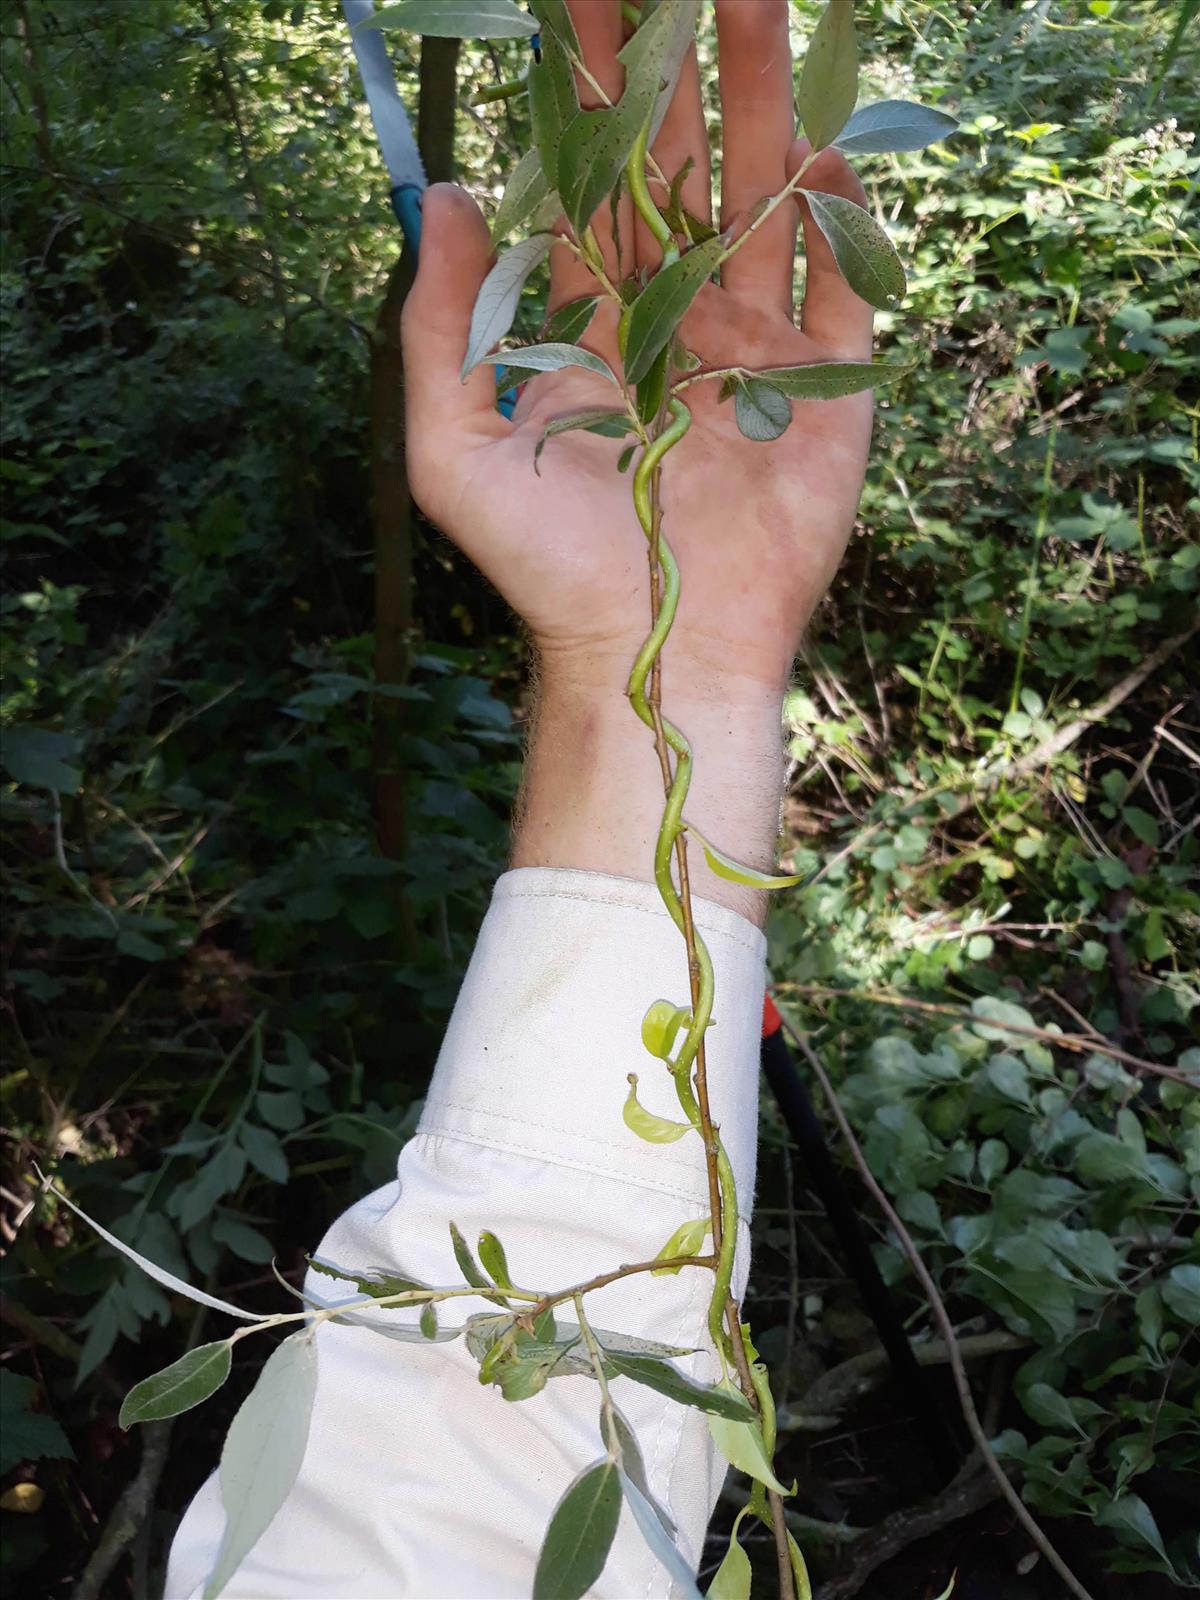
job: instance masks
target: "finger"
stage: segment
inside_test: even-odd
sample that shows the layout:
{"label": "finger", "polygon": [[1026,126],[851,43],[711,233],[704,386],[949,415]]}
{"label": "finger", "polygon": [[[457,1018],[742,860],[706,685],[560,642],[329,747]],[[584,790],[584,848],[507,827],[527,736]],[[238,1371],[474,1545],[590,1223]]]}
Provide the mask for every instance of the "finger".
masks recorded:
{"label": "finger", "polygon": [[[831,249],[798,191],[797,200],[802,215],[806,264],[806,276],[801,323],[803,332],[840,359],[865,360],[871,355],[874,315],[872,308],[849,287],[837,266]],[[839,196],[865,207],[866,191],[843,154],[831,148],[822,151],[801,180],[801,187]],[[810,147],[806,139],[795,142],[787,158],[787,170],[790,177],[808,156]]]}
{"label": "finger", "polygon": [[[711,221],[711,184],[708,141],[696,52],[692,46],[685,57],[674,93],[651,152],[667,184],[666,188],[652,174],[649,184],[651,195],[661,209],[669,199],[669,187],[690,160],[691,166],[681,188],[681,204],[691,215],[707,223]],[[639,219],[635,220],[637,264],[654,269],[661,261],[661,248],[646,225]]]}
{"label": "finger", "polygon": [[[794,135],[793,83],[788,28],[788,0],[717,0],[720,88],[723,128],[721,223],[723,229],[759,200],[777,193],[785,185],[785,160]],[[794,208],[782,204],[723,270],[722,285],[736,295],[791,310],[796,228]]]}
{"label": "finger", "polygon": [[[568,0],[568,6],[579,42],[585,72],[576,75],[580,104],[584,110],[600,108],[621,98],[625,71],[617,58],[623,40],[620,0]],[[567,302],[596,292],[591,272],[566,245],[553,247],[550,259],[551,276],[548,307],[551,312]],[[605,201],[592,220],[592,227],[610,275],[620,276],[610,208]],[[619,217],[619,227],[627,239],[628,212]]]}
{"label": "finger", "polygon": [[474,302],[491,261],[491,246],[487,225],[471,197],[453,185],[439,183],[425,192],[418,274],[405,303],[402,322],[407,444],[410,476],[415,496],[432,517],[440,483],[445,479],[444,463],[461,447],[500,436],[509,426],[495,409],[495,369],[490,365],[478,366],[463,383],[461,376]]}

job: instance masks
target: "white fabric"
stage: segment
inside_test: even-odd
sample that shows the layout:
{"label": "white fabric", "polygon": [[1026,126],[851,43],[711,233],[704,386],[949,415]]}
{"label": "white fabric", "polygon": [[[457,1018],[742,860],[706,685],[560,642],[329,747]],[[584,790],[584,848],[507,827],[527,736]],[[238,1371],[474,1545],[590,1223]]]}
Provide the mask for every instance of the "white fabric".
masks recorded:
{"label": "white fabric", "polygon": [[[401,1270],[433,1284],[460,1282],[447,1229],[453,1219],[470,1242],[486,1227],[501,1237],[515,1283],[551,1291],[656,1254],[681,1221],[708,1214],[707,1183],[699,1139],[656,1147],[632,1135],[621,1119],[629,1072],[638,1072],[643,1104],[673,1118],[679,1115],[667,1073],[640,1045],[640,1020],[655,998],[685,1004],[689,990],[682,941],[649,885],[580,871],[525,868],[499,879],[443,1045],[418,1132],[400,1154],[397,1179],[353,1207],[330,1230],[316,1253],[351,1269]],[[492,1600],[529,1595],[540,1544],[554,1505],[577,1472],[601,1455],[596,1383],[582,1375],[557,1378],[530,1400],[509,1404],[494,1387],[482,1387],[465,1343],[412,1344],[381,1338],[367,1328],[325,1325],[320,1329],[317,1395],[305,1460],[292,1495],[224,1593],[235,1600]],[[708,1051],[713,1110],[733,1164],[744,1214],[753,1192],[764,952],[763,934],[727,908],[698,901],[695,914],[715,960],[717,998]],[[653,1491],[673,1513],[685,1553],[695,1565],[724,1473],[702,1414],[621,1378],[612,1391],[640,1441]],[[694,1270],[667,1277],[635,1276],[588,1296],[589,1317],[598,1326],[685,1346],[704,1345],[709,1274]],[[191,1503],[172,1547],[166,1600],[199,1597],[220,1540],[223,1518],[215,1474]],[[624,1508],[617,1541],[593,1595],[615,1600],[661,1600],[673,1587]],[[443,1328],[487,1307],[474,1300],[447,1302],[440,1314]],[[715,1358],[704,1350],[680,1363],[704,1380],[715,1376]],[[312,1277],[308,1287],[323,1299],[340,1298],[331,1279]],[[748,1263],[743,1230],[736,1286],[740,1293]],[[415,1313],[394,1311],[372,1315],[415,1320]]]}

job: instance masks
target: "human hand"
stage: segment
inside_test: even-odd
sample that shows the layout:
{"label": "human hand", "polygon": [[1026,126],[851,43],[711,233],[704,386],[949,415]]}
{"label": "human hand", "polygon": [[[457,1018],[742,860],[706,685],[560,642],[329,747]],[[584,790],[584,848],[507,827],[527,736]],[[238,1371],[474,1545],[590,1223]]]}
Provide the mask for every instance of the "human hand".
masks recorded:
{"label": "human hand", "polygon": [[[486,365],[459,381],[472,307],[490,260],[488,229],[475,203],[453,186],[436,186],[427,194],[420,267],[404,316],[410,478],[417,501],[491,580],[528,625],[540,653],[544,681],[602,697],[619,695],[647,627],[646,543],[631,506],[628,479],[615,471],[621,443],[576,431],[549,440],[535,476],[533,450],[548,420],[583,407],[613,403],[608,382],[578,368],[537,376],[523,387],[512,422],[495,410],[495,369]],[[698,382],[686,390],[692,429],[663,465],[664,522],[682,574],[682,598],[663,672],[674,705],[711,695],[777,698],[789,673],[798,635],[835,572],[851,528],[865,469],[872,405],[868,394],[798,405],[792,428],[770,445],[746,440],[736,428],[732,403],[718,404],[716,383]],[[705,367],[765,367],[870,357],[872,312],[839,275],[828,246],[797,196],[804,227],[807,279],[799,329],[794,325],[793,282],[797,205],[781,206],[698,296],[679,331]],[[809,152],[796,139],[787,0],[717,0],[723,144],[721,227],[727,228],[787,182]],[[682,194],[686,209],[707,221],[711,210],[708,144],[693,50],[652,153],[668,179],[693,160]],[[587,68],[613,100],[621,93],[623,25],[619,0],[570,0]],[[661,251],[625,199],[618,214],[621,260],[607,205],[592,224],[612,277],[656,268]],[[552,250],[549,310],[596,290],[591,273],[564,244]],[[864,202],[862,187],[841,155],[828,149],[808,168],[801,185]],[[615,308],[603,302],[581,342],[619,371]]]}

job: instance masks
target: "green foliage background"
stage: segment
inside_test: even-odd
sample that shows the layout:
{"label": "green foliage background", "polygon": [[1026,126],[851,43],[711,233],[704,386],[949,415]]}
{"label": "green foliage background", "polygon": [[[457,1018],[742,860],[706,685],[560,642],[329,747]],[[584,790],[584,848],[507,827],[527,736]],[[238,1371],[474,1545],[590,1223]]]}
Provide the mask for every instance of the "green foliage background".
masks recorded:
{"label": "green foliage background", "polygon": [[[164,1266],[265,1307],[278,1301],[270,1258],[291,1278],[335,1210],[389,1175],[418,1105],[491,882],[503,867],[527,692],[513,620],[432,529],[415,528],[415,657],[398,702],[410,845],[402,861],[384,861],[373,844],[367,360],[377,307],[399,246],[336,6],[311,0],[16,0],[0,37],[6,128],[0,327],[6,365],[3,745],[5,1122],[5,1488],[35,1482],[47,1495],[37,1513],[0,1512],[4,1559],[28,1594],[57,1592],[82,1570],[147,1442],[116,1429],[120,1392],[201,1335],[192,1314],[32,1199],[32,1161],[53,1161],[79,1203]],[[884,399],[860,529],[789,697],[788,843],[811,885],[780,899],[771,934],[777,995],[833,1071],[869,1157],[936,1274],[959,1328],[1013,1337],[978,1370],[991,1422],[1028,1496],[1099,1592],[1153,1594],[1198,1582],[1188,1491],[1196,1470],[1200,1110],[1185,1081],[998,1025],[1066,1031],[1195,1079],[1197,786],[1194,623],[1199,582],[1195,143],[1186,119],[1197,48],[1178,4],[915,4],[870,0],[858,12],[875,89],[948,107],[964,124],[950,145],[861,163],[870,193],[911,271],[908,303],[881,321],[881,349],[916,370]],[[769,1109],[759,1194],[756,1320],[795,1426],[783,1463],[820,1519],[863,1526],[937,1488],[897,1395],[838,1406],[835,1439],[808,1428],[833,1369],[874,1341]],[[528,138],[519,102],[464,106],[470,92],[520,69],[519,45],[463,47],[457,156],[470,187],[494,198]],[[178,1422],[152,1513],[104,1593],[145,1593],[173,1520],[214,1456],[223,1416],[216,1406]],[[895,1241],[879,1228],[876,1249],[918,1339],[930,1325]],[[391,36],[403,92],[416,99],[416,60]],[[541,322],[536,284],[523,311],[528,332]],[[797,5],[799,40],[818,8]]]}

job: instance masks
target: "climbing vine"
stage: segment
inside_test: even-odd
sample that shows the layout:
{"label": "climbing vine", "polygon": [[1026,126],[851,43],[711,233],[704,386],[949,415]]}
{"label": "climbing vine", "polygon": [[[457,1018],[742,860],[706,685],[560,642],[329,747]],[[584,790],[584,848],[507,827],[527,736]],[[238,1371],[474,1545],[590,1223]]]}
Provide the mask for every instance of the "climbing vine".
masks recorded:
{"label": "climbing vine", "polygon": [[[952,132],[953,118],[904,101],[855,108],[858,86],[857,44],[850,0],[831,0],[812,36],[800,82],[798,115],[811,149],[787,183],[719,234],[689,213],[680,200],[686,172],[663,173],[651,152],[696,28],[701,0],[649,0],[623,8],[632,32],[620,53],[626,86],[614,104],[588,73],[565,0],[533,0],[532,17],[508,0],[402,0],[377,14],[376,24],[430,34],[537,39],[527,77],[500,89],[528,95],[534,145],[514,169],[492,228],[497,240],[528,224],[530,237],[502,251],[477,296],[463,369],[498,365],[502,389],[518,376],[580,367],[612,385],[613,401],[551,419],[530,456],[531,473],[553,437],[576,428],[626,440],[620,468],[631,466],[632,503],[646,541],[649,630],[628,674],[627,698],[654,743],[665,793],[652,864],[657,893],[681,937],[689,992],[651,1004],[640,1030],[646,1051],[669,1075],[683,1120],[666,1120],[643,1107],[633,1073],[623,1119],[632,1133],[654,1144],[699,1139],[707,1175],[709,1216],[676,1229],[657,1256],[557,1289],[516,1283],[499,1238],[485,1230],[472,1248],[451,1221],[449,1246],[463,1282],[439,1286],[312,1259],[313,1273],[356,1286],[363,1299],[326,1306],[310,1283],[302,1309],[263,1317],[196,1290],[98,1230],[159,1282],[243,1323],[229,1338],[201,1346],[133,1389],[121,1411],[123,1425],[174,1416],[209,1397],[230,1375],[233,1347],[250,1334],[292,1326],[232,1423],[220,1465],[226,1532],[203,1594],[218,1596],[274,1516],[299,1471],[315,1389],[315,1334],[325,1321],[380,1326],[364,1313],[413,1308],[418,1320],[388,1323],[388,1335],[417,1342],[464,1338],[481,1378],[515,1403],[539,1392],[555,1377],[579,1373],[595,1379],[599,1395],[599,1456],[570,1486],[551,1517],[534,1580],[534,1599],[582,1596],[604,1569],[624,1500],[651,1548],[685,1594],[698,1593],[668,1514],[651,1493],[636,1440],[611,1391],[621,1377],[704,1411],[717,1449],[754,1482],[710,1595],[748,1595],[751,1570],[737,1533],[744,1516],[758,1517],[773,1533],[783,1600],[810,1594],[804,1560],[783,1519],[788,1488],[773,1472],[776,1408],[733,1288],[740,1196],[711,1108],[705,1042],[714,1007],[714,968],[693,911],[690,869],[694,844],[715,875],[762,891],[798,882],[741,865],[700,834],[686,817],[694,750],[663,700],[661,666],[681,597],[681,574],[664,524],[663,465],[692,422],[686,392],[698,383],[715,383],[745,438],[765,443],[781,437],[793,420],[792,402],[835,399],[893,381],[905,368],[879,362],[824,362],[759,370],[735,365],[709,371],[686,346],[684,318],[703,288],[795,192],[825,148],[864,152],[917,149]],[[720,1372],[715,1382],[700,1382],[675,1363],[693,1353],[592,1325],[587,1295],[623,1277],[681,1271],[710,1274],[708,1328]],[[807,204],[846,281],[868,303],[887,310],[904,294],[905,272],[885,232],[867,212],[845,198],[805,189]],[[595,292],[557,310],[541,343],[497,351],[512,326],[523,286],[557,239],[591,271]],[[648,278],[614,272],[597,243],[591,219],[624,191],[661,250],[661,267]],[[578,342],[605,300],[617,310],[620,371]],[[460,1326],[441,1328],[437,1308],[459,1300],[486,1303]],[[256,1470],[265,1450],[273,1451],[270,1475]],[[600,104],[581,106],[581,83]]]}

